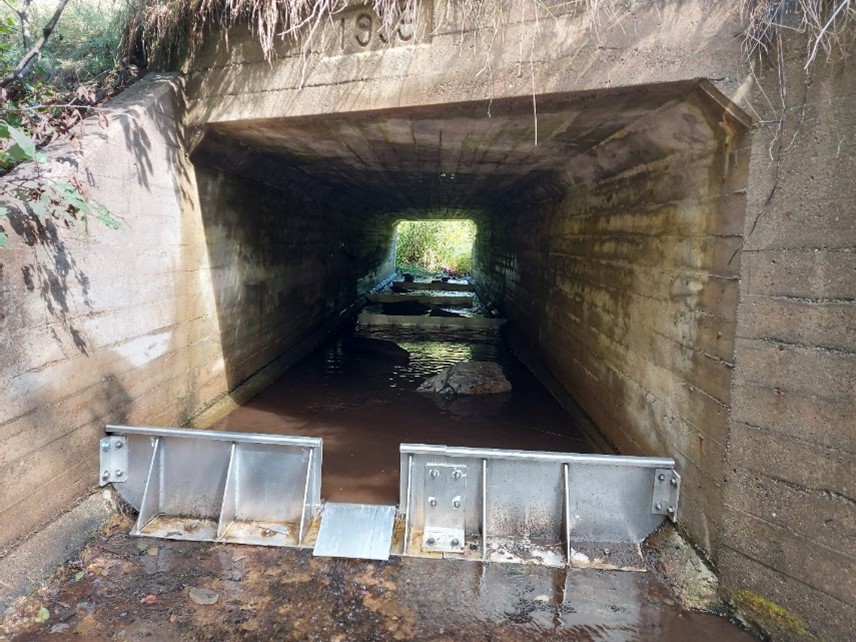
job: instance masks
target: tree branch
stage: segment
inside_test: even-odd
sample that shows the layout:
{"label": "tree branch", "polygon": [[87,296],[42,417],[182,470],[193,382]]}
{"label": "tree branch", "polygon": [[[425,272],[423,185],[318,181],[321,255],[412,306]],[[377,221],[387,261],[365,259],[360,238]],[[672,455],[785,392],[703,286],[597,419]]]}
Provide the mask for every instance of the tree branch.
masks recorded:
{"label": "tree branch", "polygon": [[53,14],[50,19],[42,29],[42,34],[38,41],[31,47],[18,63],[12,72],[0,80],[0,87],[5,88],[14,82],[24,78],[31,70],[40,57],[42,49],[53,32],[59,19],[69,0],[59,0]]}
{"label": "tree branch", "polygon": [[33,44],[30,26],[30,7],[33,0],[23,0],[20,10],[17,11],[20,21],[20,25],[22,34],[22,41],[24,49],[28,50],[32,48]]}

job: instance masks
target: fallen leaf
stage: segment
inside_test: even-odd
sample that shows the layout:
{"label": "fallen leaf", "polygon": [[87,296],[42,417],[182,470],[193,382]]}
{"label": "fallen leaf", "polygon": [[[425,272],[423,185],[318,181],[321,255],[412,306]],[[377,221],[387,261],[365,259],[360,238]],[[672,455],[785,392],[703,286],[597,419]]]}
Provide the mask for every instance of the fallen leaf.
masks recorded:
{"label": "fallen leaf", "polygon": [[78,581],[85,577],[86,573],[84,570],[82,570],[75,573],[74,577],[75,581]]}
{"label": "fallen leaf", "polygon": [[157,596],[153,595],[154,594],[150,594],[146,596],[141,600],[141,603],[146,604],[153,604],[157,602]]}
{"label": "fallen leaf", "polygon": [[145,542],[138,542],[137,547],[138,551],[143,552],[147,551],[149,547]]}
{"label": "fallen leaf", "polygon": [[157,556],[159,552],[159,548],[155,547],[151,547],[147,549],[147,554],[151,556]]}
{"label": "fallen leaf", "polygon": [[45,607],[41,607],[34,618],[35,623],[43,623],[47,621],[50,617],[50,611]]}

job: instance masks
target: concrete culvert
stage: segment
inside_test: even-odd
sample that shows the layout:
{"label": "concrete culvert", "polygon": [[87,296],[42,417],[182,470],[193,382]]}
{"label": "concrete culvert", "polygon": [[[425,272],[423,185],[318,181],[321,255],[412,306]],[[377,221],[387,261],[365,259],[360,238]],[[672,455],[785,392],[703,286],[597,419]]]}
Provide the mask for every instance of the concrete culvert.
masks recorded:
{"label": "concrete culvert", "polygon": [[[852,409],[856,345],[849,325],[854,297],[854,75],[834,57],[805,71],[802,52],[819,50],[807,17],[780,6],[783,30],[763,63],[749,64],[739,41],[748,19],[726,2],[543,3],[422,0],[387,23],[362,3],[337,5],[300,44],[261,27],[265,41],[230,13],[201,32],[181,76],[151,74],[110,104],[107,129],[88,123],[80,150],[47,147],[43,176],[67,177],[71,152],[78,182],[123,225],[118,231],[65,227],[23,212],[0,218],[0,330],[5,348],[0,355],[0,503],[1,591],[28,594],[7,613],[2,632],[20,640],[50,634],[198,639],[577,639],[594,631],[618,638],[744,640],[749,635],[725,618],[682,610],[681,604],[733,616],[775,640],[854,639]],[[468,269],[450,263],[402,264],[397,255],[400,225],[450,222],[473,227]],[[92,508],[52,521],[98,482],[113,488],[134,510]],[[41,591],[16,577],[59,565],[62,571]],[[461,388],[451,380],[475,363],[495,374],[485,389],[468,374]],[[42,526],[58,544],[26,539]],[[85,548],[69,531],[99,535]]]}

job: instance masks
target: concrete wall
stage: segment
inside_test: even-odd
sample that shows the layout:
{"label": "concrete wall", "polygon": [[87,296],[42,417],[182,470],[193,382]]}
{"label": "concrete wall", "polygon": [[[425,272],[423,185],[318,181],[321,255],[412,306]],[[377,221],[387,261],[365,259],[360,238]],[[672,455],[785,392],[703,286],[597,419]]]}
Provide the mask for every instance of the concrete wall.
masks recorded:
{"label": "concrete wall", "polygon": [[682,476],[681,523],[709,555],[717,545],[730,394],[733,344],[748,154],[730,154],[726,128],[707,122],[697,94],[683,103],[664,106],[570,162],[566,170],[567,192],[558,202],[527,202],[524,197],[490,220],[477,242],[478,280],[485,292],[508,316],[510,325],[620,452],[627,454],[668,454],[676,458]]}
{"label": "concrete wall", "polygon": [[213,290],[225,369],[230,387],[234,387],[294,348],[299,349],[288,360],[317,346],[318,340],[331,330],[342,311],[354,305],[358,297],[394,271],[391,226],[373,226],[357,212],[331,206],[324,198],[306,199],[304,192],[294,193],[225,173],[219,169],[198,165],[196,174],[210,264],[210,283]]}
{"label": "concrete wall", "polygon": [[[0,250],[0,522],[0,548],[31,531],[78,498],[98,481],[98,441],[107,422],[176,425],[226,389],[203,225],[195,201],[194,179],[181,142],[182,90],[178,79],[166,77],[142,80],[112,103],[106,130],[90,122],[80,152],[53,146],[45,171],[58,178],[73,172],[91,188],[91,198],[107,207],[123,224],[118,232],[91,221],[86,232],[81,224],[71,228],[27,214],[15,214],[1,223],[9,236],[8,246]],[[31,169],[25,166],[7,181]]]}
{"label": "concrete wall", "polygon": [[[756,87],[751,100],[768,125],[759,127],[751,141],[752,153],[735,344],[735,359],[721,539],[717,562],[725,584],[745,610],[782,639],[799,639],[810,631],[827,640],[848,640],[856,638],[856,204],[856,74],[851,64],[817,62],[807,76],[802,71],[805,42],[789,40],[785,52],[786,82],[782,100],[775,71],[767,68],[760,79],[774,109]],[[779,612],[763,600],[773,601],[786,609]]]}

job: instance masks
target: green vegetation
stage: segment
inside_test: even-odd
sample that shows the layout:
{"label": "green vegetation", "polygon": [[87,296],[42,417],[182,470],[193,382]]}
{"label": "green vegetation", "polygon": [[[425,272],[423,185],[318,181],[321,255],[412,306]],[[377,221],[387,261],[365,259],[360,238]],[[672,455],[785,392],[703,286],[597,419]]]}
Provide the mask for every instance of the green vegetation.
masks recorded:
{"label": "green vegetation", "polygon": [[[0,6],[0,175],[7,174],[20,164],[33,160],[35,164],[6,178],[0,185],[0,220],[15,212],[29,214],[43,220],[52,219],[69,226],[79,221],[85,225],[90,217],[112,228],[120,225],[102,206],[90,201],[83,184],[74,175],[61,182],[44,177],[38,165],[47,161],[47,156],[38,149],[60,137],[74,145],[83,133],[83,118],[97,111],[97,105],[128,84],[127,72],[120,65],[127,14],[125,3],[106,0],[49,3],[32,0],[5,0]],[[7,234],[0,225],[0,248],[7,243]],[[106,126],[106,119],[100,114],[99,122]]]}
{"label": "green vegetation", "polygon": [[475,223],[470,220],[430,220],[428,221],[400,221],[396,229],[396,266],[399,270],[419,275],[437,274],[440,270],[450,276],[459,276],[468,275],[472,270],[472,261],[473,245],[476,233]]}

